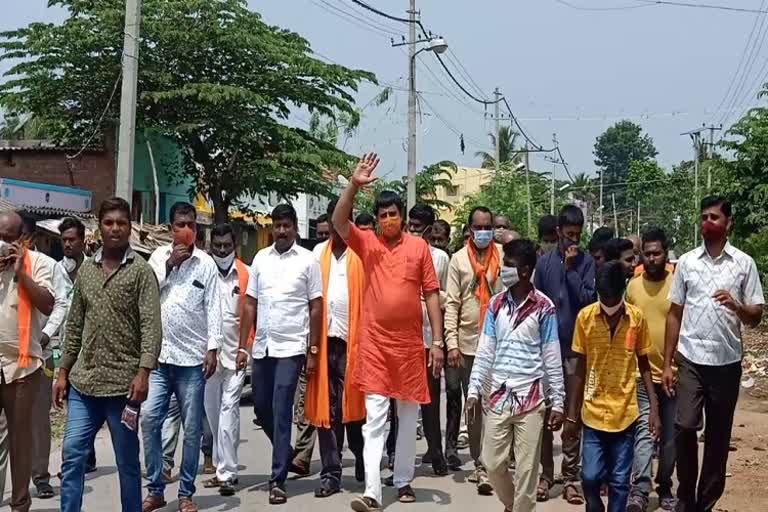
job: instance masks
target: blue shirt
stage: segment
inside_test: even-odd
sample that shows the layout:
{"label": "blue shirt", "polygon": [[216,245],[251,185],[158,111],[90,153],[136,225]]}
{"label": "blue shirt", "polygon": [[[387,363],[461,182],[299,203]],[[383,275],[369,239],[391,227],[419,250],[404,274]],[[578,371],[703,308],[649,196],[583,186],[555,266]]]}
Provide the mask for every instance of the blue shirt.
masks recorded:
{"label": "blue shirt", "polygon": [[580,250],[571,269],[566,272],[562,253],[559,247],[538,259],[534,279],[534,286],[552,300],[556,308],[558,319],[558,330],[562,356],[565,358],[577,356],[571,348],[576,319],[580,309],[596,301],[595,286],[595,263],[592,256]]}

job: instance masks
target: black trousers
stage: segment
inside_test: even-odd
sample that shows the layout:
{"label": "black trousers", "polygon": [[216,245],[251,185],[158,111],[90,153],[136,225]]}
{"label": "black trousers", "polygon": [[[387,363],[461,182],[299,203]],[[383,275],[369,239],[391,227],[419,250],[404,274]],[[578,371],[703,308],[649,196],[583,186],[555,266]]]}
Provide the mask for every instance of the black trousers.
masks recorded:
{"label": "black trousers", "polygon": [[348,445],[357,460],[362,460],[363,448],[362,421],[347,424],[343,424],[343,396],[345,380],[347,343],[339,338],[328,338],[328,351],[329,393],[331,412],[331,428],[327,429],[321,428],[317,429],[322,466],[321,475],[321,480],[324,487],[335,489],[340,487],[342,468],[342,453],[346,426]]}
{"label": "black trousers", "polygon": [[[431,403],[421,405],[423,427],[428,446],[427,453],[431,456],[433,469],[441,469],[445,467],[446,463],[442,447],[442,432],[440,424],[440,405],[441,383],[440,377],[436,378],[432,375],[431,368],[427,367],[427,377]],[[386,442],[387,455],[390,459],[394,457],[398,426],[395,400],[390,400],[390,430]],[[429,360],[429,349],[426,349],[426,359],[427,365]]]}
{"label": "black trousers", "polygon": [[[725,489],[726,471],[733,420],[739,392],[741,375],[741,362],[721,366],[708,366],[696,364],[678,354],[676,358],[678,367],[676,434],[678,493],[677,512],[711,512]],[[702,410],[707,419],[704,437],[704,451],[700,476],[698,469],[698,450],[697,431],[701,430],[703,425]]]}

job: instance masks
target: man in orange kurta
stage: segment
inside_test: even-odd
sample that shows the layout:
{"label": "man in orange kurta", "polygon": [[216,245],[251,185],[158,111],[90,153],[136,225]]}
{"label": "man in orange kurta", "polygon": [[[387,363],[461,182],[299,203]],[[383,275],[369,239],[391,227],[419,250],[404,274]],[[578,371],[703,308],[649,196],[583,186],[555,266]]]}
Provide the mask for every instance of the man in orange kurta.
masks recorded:
{"label": "man in orange kurta", "polygon": [[[378,195],[374,208],[380,230],[379,236],[370,231],[362,231],[348,220],[358,188],[376,181],[372,174],[379,161],[375,154],[364,156],[358,164],[334,211],[333,226],[361,260],[366,271],[357,365],[352,375],[352,384],[365,394],[367,421],[363,428],[366,489],[364,495],[352,501],[352,508],[358,512],[375,512],[381,509],[380,463],[385,441],[387,415],[391,398],[397,399],[398,435],[393,479],[401,502],[414,502],[415,496],[410,484],[414,474],[416,426],[419,404],[430,402],[426,371],[427,365],[436,377],[440,375],[443,363],[442,320],[439,301],[439,287],[428,245],[423,239],[403,232],[401,197],[387,190]],[[421,299],[423,293],[433,337],[429,356],[429,365],[425,364]]]}

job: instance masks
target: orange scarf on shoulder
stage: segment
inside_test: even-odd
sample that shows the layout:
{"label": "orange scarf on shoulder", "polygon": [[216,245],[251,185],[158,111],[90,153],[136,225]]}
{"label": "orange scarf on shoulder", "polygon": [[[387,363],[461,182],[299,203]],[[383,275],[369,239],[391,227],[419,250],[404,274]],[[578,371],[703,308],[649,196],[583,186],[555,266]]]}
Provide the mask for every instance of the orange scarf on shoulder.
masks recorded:
{"label": "orange scarf on shoulder", "polygon": [[[351,249],[347,249],[347,267],[349,324],[348,328],[346,377],[343,398],[343,423],[362,420],[366,417],[365,398],[363,393],[351,385],[351,376],[354,372],[357,362],[358,338],[362,308],[362,299],[364,283],[364,272],[361,260]],[[332,255],[332,243],[329,242],[321,254],[320,261],[323,285],[322,330],[318,352],[318,363],[314,374],[310,376],[307,385],[305,400],[305,416],[308,422],[316,427],[331,428],[331,419],[328,364],[327,307],[327,296]]]}
{"label": "orange scarf on shoulder", "polygon": [[[22,285],[17,286],[18,300],[17,318],[18,326],[19,353],[18,366],[22,368],[27,368],[31,362],[30,351],[31,326],[33,310],[31,299],[27,290]],[[32,268],[30,254],[29,250],[25,248],[23,258],[23,271],[28,276],[32,276]]]}
{"label": "orange scarf on shoulder", "polygon": [[[249,272],[246,266],[239,258],[235,258],[236,271],[238,275],[239,300],[240,308],[240,319],[243,318],[245,299],[249,277]],[[255,336],[255,328],[252,327],[249,336],[248,348],[252,346]]]}
{"label": "orange scarf on shoulder", "polygon": [[[483,262],[479,261],[477,251],[473,241],[471,239],[467,245],[467,251],[472,268],[474,272],[477,285],[475,290],[475,294],[480,303],[479,331],[482,332],[484,322],[488,305],[492,295],[492,288],[499,274],[499,253],[494,243],[489,244],[485,251],[485,258]],[[489,285],[488,278],[489,272],[492,277]]]}

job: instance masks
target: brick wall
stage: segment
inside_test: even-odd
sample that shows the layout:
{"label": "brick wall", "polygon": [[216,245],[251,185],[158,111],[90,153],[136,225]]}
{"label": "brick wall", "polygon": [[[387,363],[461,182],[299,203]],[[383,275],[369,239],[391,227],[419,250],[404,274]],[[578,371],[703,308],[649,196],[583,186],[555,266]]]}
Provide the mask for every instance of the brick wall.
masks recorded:
{"label": "brick wall", "polygon": [[0,150],[0,177],[65,186],[70,186],[90,190],[93,194],[93,212],[97,211],[102,201],[114,195],[115,167],[113,144],[105,144],[105,150],[84,151],[79,157],[68,162],[65,155],[76,151],[26,149],[14,151]]}

